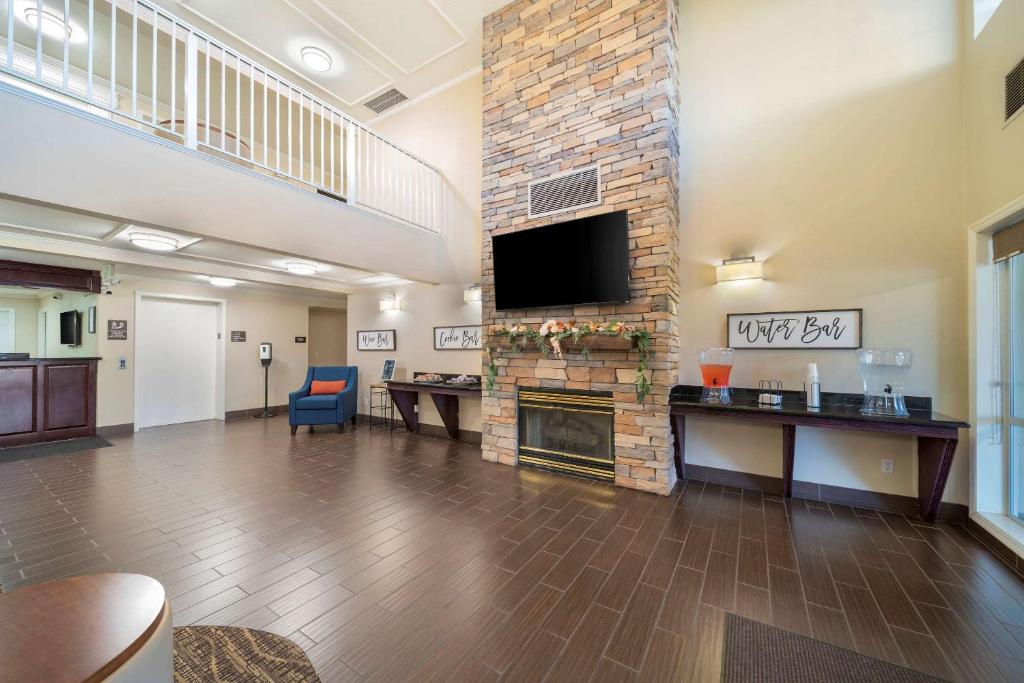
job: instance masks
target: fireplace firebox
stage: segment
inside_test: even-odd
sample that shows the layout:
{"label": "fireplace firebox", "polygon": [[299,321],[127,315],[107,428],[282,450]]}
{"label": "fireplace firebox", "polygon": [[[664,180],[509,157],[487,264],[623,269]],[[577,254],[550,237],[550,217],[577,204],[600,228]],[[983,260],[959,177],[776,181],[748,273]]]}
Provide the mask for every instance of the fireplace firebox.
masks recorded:
{"label": "fireplace firebox", "polygon": [[521,465],[605,481],[614,481],[614,403],[611,392],[579,391],[575,390],[523,388],[517,393],[518,423],[518,461]]}

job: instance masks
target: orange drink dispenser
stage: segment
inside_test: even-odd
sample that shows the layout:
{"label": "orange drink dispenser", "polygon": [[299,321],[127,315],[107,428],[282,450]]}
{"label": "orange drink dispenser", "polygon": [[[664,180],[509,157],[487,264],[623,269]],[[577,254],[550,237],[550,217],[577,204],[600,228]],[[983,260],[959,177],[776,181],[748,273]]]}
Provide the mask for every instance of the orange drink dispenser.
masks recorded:
{"label": "orange drink dispenser", "polygon": [[729,379],[733,364],[734,349],[730,348],[709,348],[699,352],[699,362],[702,378],[703,387],[701,401],[705,403],[718,404],[729,404],[731,401],[729,385]]}

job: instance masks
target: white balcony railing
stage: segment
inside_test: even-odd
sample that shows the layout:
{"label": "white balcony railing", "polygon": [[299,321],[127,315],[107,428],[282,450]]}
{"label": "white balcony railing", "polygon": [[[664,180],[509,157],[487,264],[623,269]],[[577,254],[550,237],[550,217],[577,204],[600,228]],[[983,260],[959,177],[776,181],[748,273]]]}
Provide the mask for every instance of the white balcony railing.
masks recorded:
{"label": "white balcony railing", "polygon": [[433,232],[440,232],[445,192],[444,179],[436,169],[286,79],[206,35],[146,0],[0,0],[0,80],[50,96],[126,125],[309,188],[343,197],[346,201]]}

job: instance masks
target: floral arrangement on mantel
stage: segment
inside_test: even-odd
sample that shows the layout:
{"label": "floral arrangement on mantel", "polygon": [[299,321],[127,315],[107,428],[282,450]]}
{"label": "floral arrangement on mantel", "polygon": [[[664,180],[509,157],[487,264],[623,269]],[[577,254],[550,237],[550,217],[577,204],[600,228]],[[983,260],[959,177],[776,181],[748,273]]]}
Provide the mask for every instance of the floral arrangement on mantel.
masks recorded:
{"label": "floral arrangement on mantel", "polygon": [[[588,336],[620,337],[631,341],[638,351],[639,359],[635,380],[637,401],[642,403],[651,392],[651,386],[647,376],[652,336],[647,330],[633,325],[614,321],[607,323],[549,320],[535,330],[525,324],[511,325],[492,325],[489,329],[489,338],[504,337],[508,339],[513,351],[518,352],[526,342],[535,345],[538,351],[546,356],[553,352],[558,359],[562,357],[562,340],[571,339],[576,346],[583,340],[580,354],[589,359],[590,350],[585,341]],[[486,386],[489,391],[493,390],[497,375],[496,350],[493,346],[488,348],[489,362]]]}

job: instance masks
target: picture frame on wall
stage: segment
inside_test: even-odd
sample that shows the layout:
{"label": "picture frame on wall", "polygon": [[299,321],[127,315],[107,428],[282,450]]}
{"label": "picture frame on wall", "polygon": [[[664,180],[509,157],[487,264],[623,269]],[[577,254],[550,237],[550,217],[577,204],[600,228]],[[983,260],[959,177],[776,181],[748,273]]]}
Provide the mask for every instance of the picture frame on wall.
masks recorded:
{"label": "picture frame on wall", "polygon": [[87,310],[87,332],[90,334],[96,334],[96,306],[90,306]]}
{"label": "picture frame on wall", "polygon": [[821,350],[856,350],[863,346],[863,309],[829,309],[802,311],[747,313],[727,314],[728,345],[735,349],[788,350],[810,349]]}
{"label": "picture frame on wall", "polygon": [[434,339],[434,350],[438,351],[461,350],[482,350],[482,325],[463,325],[459,326],[433,327]]}
{"label": "picture frame on wall", "polygon": [[386,382],[392,380],[394,377],[396,366],[396,359],[386,359],[383,364],[380,376],[380,382]]}
{"label": "picture frame on wall", "polygon": [[357,343],[356,347],[357,351],[395,351],[397,347],[396,340],[396,330],[390,329],[388,330],[368,330],[356,332],[357,339]]}

